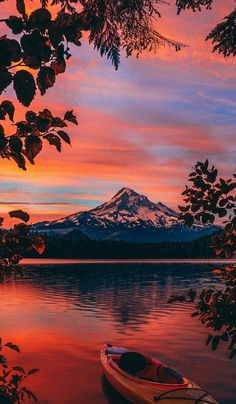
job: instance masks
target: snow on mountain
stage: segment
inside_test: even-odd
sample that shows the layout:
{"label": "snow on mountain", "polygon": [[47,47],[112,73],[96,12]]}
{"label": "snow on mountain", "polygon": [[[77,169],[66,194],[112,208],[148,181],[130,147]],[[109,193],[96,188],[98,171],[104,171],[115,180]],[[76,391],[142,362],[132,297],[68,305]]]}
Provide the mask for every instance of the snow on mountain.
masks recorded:
{"label": "snow on mountain", "polygon": [[66,234],[77,229],[88,236],[95,239],[113,239],[131,241],[143,241],[150,242],[155,241],[182,240],[195,238],[213,231],[213,228],[197,226],[190,230],[178,221],[178,213],[169,208],[161,202],[155,203],[151,202],[146,196],[139,194],[133,190],[127,187],[122,189],[109,200],[93,209],[76,213],[61,219],[50,222],[45,222],[37,223],[31,227],[34,229],[46,233],[55,233]]}
{"label": "snow on mountain", "polygon": [[146,196],[141,195],[129,188],[122,188],[112,199],[90,211],[91,214],[95,216],[100,221],[107,221],[111,224],[124,224],[128,227],[133,227],[142,224],[143,226],[168,227],[177,221],[177,213],[169,209],[164,204],[157,204],[150,202]]}

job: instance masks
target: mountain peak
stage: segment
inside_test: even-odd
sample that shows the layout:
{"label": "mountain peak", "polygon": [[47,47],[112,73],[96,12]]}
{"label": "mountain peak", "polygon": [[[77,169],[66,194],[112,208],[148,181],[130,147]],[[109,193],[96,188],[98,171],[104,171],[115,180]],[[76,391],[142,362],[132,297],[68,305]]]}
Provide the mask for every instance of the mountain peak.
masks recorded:
{"label": "mountain peak", "polygon": [[128,187],[124,187],[120,189],[112,198],[112,200],[118,198],[116,197],[121,197],[122,195],[133,196],[138,196],[139,194],[135,191],[132,189]]}

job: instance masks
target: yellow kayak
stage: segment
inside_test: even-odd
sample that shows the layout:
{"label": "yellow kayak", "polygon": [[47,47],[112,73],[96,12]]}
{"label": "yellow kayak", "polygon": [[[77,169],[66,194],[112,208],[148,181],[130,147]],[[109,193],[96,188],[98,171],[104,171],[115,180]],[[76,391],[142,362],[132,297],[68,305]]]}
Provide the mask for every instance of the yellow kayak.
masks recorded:
{"label": "yellow kayak", "polygon": [[217,404],[217,401],[207,392],[201,389],[198,385],[168,366],[161,362],[157,359],[147,355],[137,352],[131,351],[125,348],[112,346],[107,343],[101,351],[101,361],[104,373],[106,378],[115,389],[119,393],[130,402],[136,404],[145,404],[161,402],[168,404],[201,404],[206,403],[213,404]]}

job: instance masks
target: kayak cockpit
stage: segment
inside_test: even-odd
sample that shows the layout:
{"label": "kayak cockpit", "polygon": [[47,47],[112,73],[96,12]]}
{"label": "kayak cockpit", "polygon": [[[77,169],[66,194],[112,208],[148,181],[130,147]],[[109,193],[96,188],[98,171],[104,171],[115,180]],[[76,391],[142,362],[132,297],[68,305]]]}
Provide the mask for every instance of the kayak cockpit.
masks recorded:
{"label": "kayak cockpit", "polygon": [[136,352],[130,351],[120,353],[114,352],[108,352],[110,366],[111,366],[120,372],[124,373],[129,376],[138,378],[138,379],[154,383],[170,385],[186,385],[186,379],[180,374],[171,368],[163,364],[157,360],[148,356]]}

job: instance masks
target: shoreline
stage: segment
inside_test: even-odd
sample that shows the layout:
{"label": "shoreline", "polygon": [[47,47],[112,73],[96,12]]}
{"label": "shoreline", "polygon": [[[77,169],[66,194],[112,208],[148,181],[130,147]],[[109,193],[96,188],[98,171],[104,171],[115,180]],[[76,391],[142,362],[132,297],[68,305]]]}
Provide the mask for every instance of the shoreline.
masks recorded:
{"label": "shoreline", "polygon": [[23,265],[58,265],[63,264],[61,265],[82,264],[172,264],[170,263],[179,264],[223,264],[236,264],[236,259],[57,259],[53,258],[49,259],[45,258],[30,258],[28,259],[23,259],[22,262]]}

